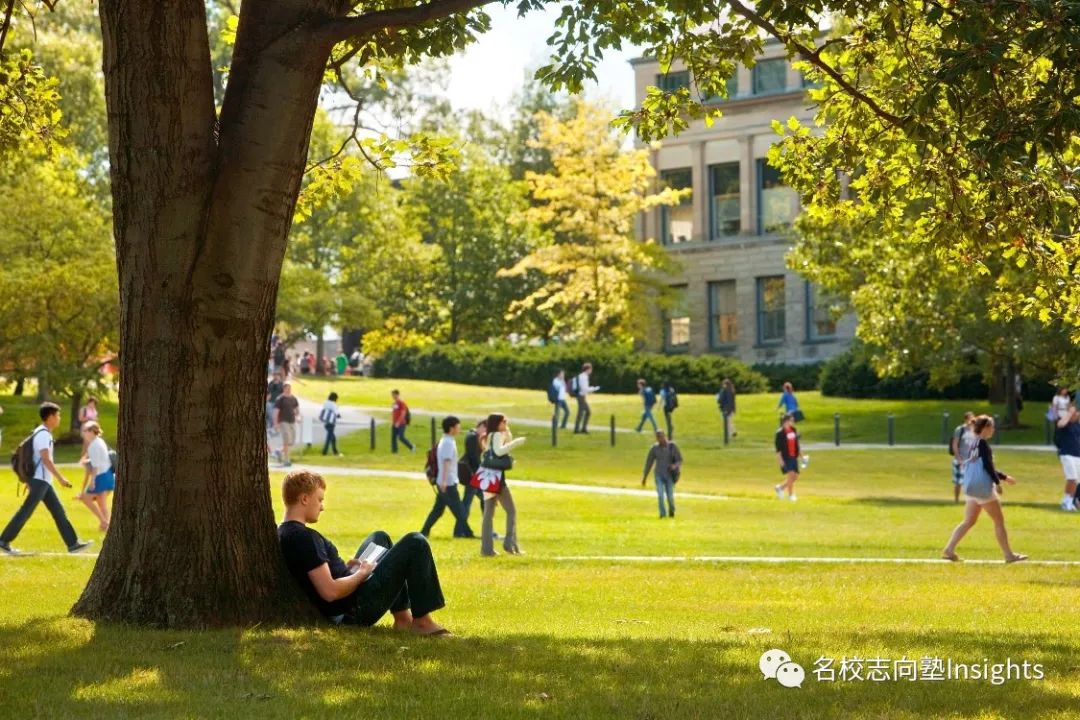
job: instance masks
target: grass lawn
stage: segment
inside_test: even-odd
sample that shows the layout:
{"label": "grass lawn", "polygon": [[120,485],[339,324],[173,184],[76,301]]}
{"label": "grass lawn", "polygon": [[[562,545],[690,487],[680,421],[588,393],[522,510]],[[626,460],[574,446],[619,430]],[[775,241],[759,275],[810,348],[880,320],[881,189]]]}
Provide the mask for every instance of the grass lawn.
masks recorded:
{"label": "grass lawn", "polygon": [[[460,637],[434,641],[394,633],[384,625],[373,630],[263,627],[213,632],[152,631],[90,623],[65,617],[90,573],[91,557],[0,558],[0,712],[3,717],[712,718],[1074,718],[1080,699],[1080,635],[1075,628],[1077,567],[1018,564],[851,564],[702,562],[560,561],[559,556],[655,555],[935,558],[961,513],[950,501],[943,452],[914,450],[817,452],[802,481],[799,503],[778,502],[771,494],[767,447],[717,453],[714,471],[688,474],[679,489],[723,493],[729,500],[678,499],[678,519],[658,521],[654,499],[515,487],[524,557],[479,558],[477,541],[452,540],[449,515],[436,526],[432,541],[449,606],[438,617]],[[345,549],[379,526],[396,536],[418,528],[431,505],[431,490],[422,481],[368,477],[331,477],[327,509],[318,528]],[[1006,513],[1014,546],[1037,559],[1076,560],[1077,517],[1055,510],[1060,474],[1047,454],[1003,450],[999,461],[1026,482],[1008,490]],[[1044,664],[1044,680],[911,682],[819,681],[811,671],[821,656],[900,659],[940,658],[964,663],[1035,662]],[[757,658],[773,646],[787,651],[808,673],[801,690],[761,679]],[[46,512],[38,512],[17,542],[24,550],[62,550]],[[616,484],[616,454],[596,448],[576,481]],[[967,558],[998,559],[989,522],[983,519],[959,550]],[[542,451],[527,444],[512,477],[539,476]],[[100,540],[87,511],[76,504],[62,493],[80,533]],[[18,502],[12,493],[0,493],[0,517],[7,518]],[[14,485],[9,473],[0,472],[0,488]],[[416,464],[417,455],[392,458]]]}
{"label": "grass lawn", "polygon": [[[504,412],[511,418],[526,418],[550,422],[552,410],[543,388],[532,390],[481,387],[428,381],[347,377],[325,378],[308,376],[293,381],[295,394],[321,402],[332,391],[339,393],[341,404],[379,408],[378,417],[389,417],[390,390],[398,387],[409,406],[441,413],[454,412],[470,422],[491,412]],[[948,430],[954,429],[967,409],[978,413],[1003,414],[1003,407],[980,401],[917,400],[913,401],[861,400],[826,397],[817,392],[796,393],[807,419],[799,425],[805,442],[834,442],[834,414],[840,413],[841,443],[887,443],[887,415],[895,415],[894,438],[897,444],[942,444],[943,412],[949,412]],[[777,425],[779,394],[738,395],[736,425],[739,435],[735,444],[770,444]],[[680,406],[674,414],[676,434],[722,447],[722,426],[714,395],[680,395]],[[641,401],[632,388],[606,389],[591,397],[593,433],[605,434],[612,414],[619,428],[635,428],[641,416]],[[1044,403],[1032,402],[1025,405],[1020,429],[1001,431],[1002,444],[1045,444]],[[415,411],[412,434],[423,439],[428,435],[427,415]],[[550,444],[550,432],[531,427],[528,432],[542,436]],[[659,404],[654,411],[663,430],[663,414]],[[570,398],[572,428],[576,402]],[[378,438],[382,445],[388,443],[388,431]],[[573,442],[573,435],[565,434],[563,440]],[[596,381],[603,386],[601,374]]]}
{"label": "grass lawn", "polygon": [[[38,411],[40,405],[35,398],[35,391],[28,387],[22,397],[9,394],[0,394],[0,406],[4,411],[0,416],[0,454],[4,459],[4,465],[17,444],[30,434],[40,422]],[[117,422],[117,409],[116,398],[98,396],[99,422],[102,426],[105,437],[111,448],[115,443]],[[56,445],[55,454],[57,462],[73,462],[78,460],[82,444],[65,443]],[[60,405],[62,417],[61,425],[57,432],[57,436],[67,431],[70,421],[70,398],[53,399]]]}

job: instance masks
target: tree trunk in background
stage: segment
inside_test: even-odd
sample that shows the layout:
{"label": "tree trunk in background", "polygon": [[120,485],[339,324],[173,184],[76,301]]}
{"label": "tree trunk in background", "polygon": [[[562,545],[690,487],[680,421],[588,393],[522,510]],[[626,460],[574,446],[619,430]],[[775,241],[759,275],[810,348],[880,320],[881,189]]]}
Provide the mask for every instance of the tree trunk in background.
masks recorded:
{"label": "tree trunk in background", "polygon": [[1019,416],[1018,397],[1015,386],[1015,378],[1018,366],[1014,358],[1009,358],[1004,365],[1005,374],[1003,381],[1003,387],[1005,406],[1002,428],[1019,428]]}
{"label": "tree trunk in background", "polygon": [[72,395],[70,409],[70,418],[69,427],[70,431],[77,433],[80,431],[81,427],[79,420],[79,411],[81,407],[82,399],[83,394],[81,390],[75,390]]}
{"label": "tree trunk in background", "polygon": [[221,117],[216,119],[204,3],[200,0],[100,0],[114,212],[121,303],[121,354],[118,479],[112,523],[90,581],[73,611],[81,617],[172,627],[220,626],[315,615],[287,575],[277,543],[268,479],[263,403],[267,357],[286,239],[301,181],[316,102],[329,51],[308,37],[305,27],[322,2],[244,3]]}
{"label": "tree trunk in background", "polygon": [[324,375],[324,349],[325,343],[323,333],[320,329],[317,337],[316,350],[316,367],[314,371],[315,375]]}
{"label": "tree trunk in background", "polygon": [[14,395],[19,397],[23,396],[24,392],[25,381],[25,377],[20,375],[16,380],[16,384],[13,393]]}
{"label": "tree trunk in background", "polygon": [[46,375],[40,371],[37,374],[37,387],[36,402],[41,403],[48,401],[48,381]]}

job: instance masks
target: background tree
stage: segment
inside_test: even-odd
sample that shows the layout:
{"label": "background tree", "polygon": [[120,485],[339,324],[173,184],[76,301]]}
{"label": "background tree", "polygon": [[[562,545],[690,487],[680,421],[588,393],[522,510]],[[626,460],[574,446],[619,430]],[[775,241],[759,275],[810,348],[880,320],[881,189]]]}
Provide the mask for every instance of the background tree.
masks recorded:
{"label": "background tree", "polygon": [[650,195],[655,173],[644,150],[623,151],[620,137],[609,128],[610,112],[578,99],[573,116],[564,122],[544,113],[539,114],[540,137],[536,144],[550,154],[552,169],[549,174],[525,173],[536,205],[525,214],[551,234],[552,240],[500,274],[509,278],[540,278],[537,289],[511,306],[510,315],[515,318],[533,311],[552,319],[551,333],[567,339],[627,341],[642,334],[650,316],[647,304],[664,290],[661,273],[672,268],[665,252],[653,242],[634,239],[634,223],[641,212],[661,205],[678,203],[680,192],[669,189]]}
{"label": "background tree", "polygon": [[524,182],[513,181],[507,168],[493,162],[480,147],[473,145],[465,153],[463,160],[446,180],[415,178],[404,183],[404,192],[423,242],[438,248],[439,254],[432,265],[435,313],[440,321],[436,339],[446,342],[482,342],[494,337],[505,337],[509,331],[504,318],[512,302],[523,294],[521,281],[498,275],[500,269],[512,266],[528,254],[538,243],[538,231],[528,220],[525,212],[528,206]]}

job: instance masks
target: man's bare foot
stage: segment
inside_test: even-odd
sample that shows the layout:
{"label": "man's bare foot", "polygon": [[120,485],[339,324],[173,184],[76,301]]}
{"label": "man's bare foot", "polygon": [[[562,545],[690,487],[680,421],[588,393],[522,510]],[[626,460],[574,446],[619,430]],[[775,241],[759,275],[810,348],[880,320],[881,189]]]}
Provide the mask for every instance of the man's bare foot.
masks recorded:
{"label": "man's bare foot", "polygon": [[401,620],[395,619],[393,625],[393,629],[397,631],[407,631],[411,630],[413,626],[413,622],[410,620]]}
{"label": "man's bare foot", "polygon": [[952,553],[946,551],[942,553],[942,558],[953,562],[957,562],[962,559],[954,552],[950,552]]}
{"label": "man's bare foot", "polygon": [[450,635],[450,632],[435,622],[428,614],[420,618],[414,618],[411,629],[414,633],[422,635]]}

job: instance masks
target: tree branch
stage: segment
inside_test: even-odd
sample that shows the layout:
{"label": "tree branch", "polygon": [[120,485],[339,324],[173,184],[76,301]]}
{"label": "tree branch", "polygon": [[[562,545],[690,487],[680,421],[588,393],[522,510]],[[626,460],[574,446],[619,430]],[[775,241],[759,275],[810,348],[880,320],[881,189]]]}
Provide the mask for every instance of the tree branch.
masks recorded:
{"label": "tree branch", "polygon": [[846,92],[866,105],[876,115],[883,120],[899,128],[904,128],[904,119],[885,110],[874,100],[848,82],[837,70],[820,58],[820,50],[813,50],[781,30],[777,26],[737,0],[725,0],[732,10],[789,47],[797,50],[799,55],[829,76]]}
{"label": "tree branch", "polygon": [[3,22],[0,26],[0,53],[3,50],[10,24],[12,15],[14,10],[15,0],[7,0]]}
{"label": "tree branch", "polygon": [[381,10],[360,15],[334,19],[322,25],[315,33],[319,39],[335,44],[351,38],[369,35],[381,30],[411,27],[475,9],[491,3],[496,0],[438,0],[424,4],[408,7]]}

